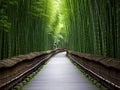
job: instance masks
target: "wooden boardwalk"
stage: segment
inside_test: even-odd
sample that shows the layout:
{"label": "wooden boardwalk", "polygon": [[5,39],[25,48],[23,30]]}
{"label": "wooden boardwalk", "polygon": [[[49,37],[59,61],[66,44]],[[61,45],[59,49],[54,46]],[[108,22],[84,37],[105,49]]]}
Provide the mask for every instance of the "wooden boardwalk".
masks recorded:
{"label": "wooden boardwalk", "polygon": [[97,90],[96,86],[92,84],[89,80],[84,77],[79,71],[70,61],[65,55],[66,53],[64,52],[62,53],[60,53],[56,55],[52,58],[51,59],[43,68],[32,80],[32,81],[25,86],[23,90]]}

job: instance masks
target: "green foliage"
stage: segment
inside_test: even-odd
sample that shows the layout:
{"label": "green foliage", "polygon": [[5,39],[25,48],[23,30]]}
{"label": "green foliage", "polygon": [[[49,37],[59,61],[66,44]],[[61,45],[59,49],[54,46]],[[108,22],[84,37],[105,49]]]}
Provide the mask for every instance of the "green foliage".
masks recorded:
{"label": "green foliage", "polygon": [[66,48],[72,50],[81,52],[94,54],[106,56],[118,58],[120,58],[120,25],[120,4],[119,0],[0,0],[0,59],[1,59],[21,54],[25,54],[31,52],[44,50],[53,49],[53,45],[56,44],[57,47]]}
{"label": "green foliage", "polygon": [[120,58],[119,56],[120,52],[120,38],[119,40],[120,32],[119,34],[120,28],[119,26],[120,20],[119,16],[120,14],[119,12],[120,4],[119,0],[82,0],[78,0],[72,1],[74,0],[70,0],[68,1],[67,2],[67,8],[69,8],[69,18],[67,21],[67,26],[66,26],[68,29],[67,37],[68,43],[67,48],[71,50],[87,53],[95,54],[100,55],[112,57],[116,58]]}
{"label": "green foliage", "polygon": [[1,59],[14,56],[21,54],[25,54],[31,52],[45,50],[52,49],[53,47],[53,37],[46,32],[47,27],[49,24],[50,18],[49,16],[51,12],[49,11],[50,5],[48,7],[48,3],[50,2],[51,3],[49,0],[47,4],[46,1],[48,0],[1,0],[0,3],[0,59]]}

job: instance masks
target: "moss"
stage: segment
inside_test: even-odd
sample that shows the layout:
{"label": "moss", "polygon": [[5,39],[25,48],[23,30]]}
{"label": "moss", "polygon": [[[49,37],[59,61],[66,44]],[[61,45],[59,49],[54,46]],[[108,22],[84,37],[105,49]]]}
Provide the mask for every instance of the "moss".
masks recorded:
{"label": "moss", "polygon": [[19,87],[18,85],[14,87],[13,90],[19,90],[20,86]]}
{"label": "moss", "polygon": [[22,81],[15,86],[14,87],[12,90],[22,90],[22,88],[26,85],[32,80],[35,75],[36,77],[36,73],[37,75],[38,73],[42,68],[41,67],[39,68],[34,72],[28,76]]}
{"label": "moss", "polygon": [[26,79],[25,81],[24,79],[23,84],[26,85],[27,83]]}
{"label": "moss", "polygon": [[84,71],[82,68],[75,63],[71,61],[77,68],[85,77],[89,79],[89,81],[93,83],[99,90],[108,90],[108,89],[95,79]]}
{"label": "moss", "polygon": [[25,80],[26,80],[27,82],[31,79],[27,77]]}

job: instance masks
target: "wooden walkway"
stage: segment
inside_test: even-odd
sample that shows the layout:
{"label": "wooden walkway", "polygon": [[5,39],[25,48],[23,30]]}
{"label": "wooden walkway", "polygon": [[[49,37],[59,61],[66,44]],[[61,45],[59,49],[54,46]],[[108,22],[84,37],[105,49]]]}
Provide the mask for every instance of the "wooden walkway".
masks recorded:
{"label": "wooden walkway", "polygon": [[79,72],[79,71],[70,61],[65,55],[66,53],[64,52],[62,53],[60,53],[56,55],[52,58],[51,59],[43,68],[32,80],[29,84],[25,86],[23,90],[97,90],[96,86],[95,86]]}

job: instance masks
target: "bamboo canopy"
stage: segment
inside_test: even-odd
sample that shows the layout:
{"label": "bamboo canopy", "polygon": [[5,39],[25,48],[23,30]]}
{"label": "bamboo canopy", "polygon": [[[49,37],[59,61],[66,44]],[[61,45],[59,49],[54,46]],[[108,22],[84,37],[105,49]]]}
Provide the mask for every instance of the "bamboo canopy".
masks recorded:
{"label": "bamboo canopy", "polygon": [[106,56],[116,58],[120,58],[120,1],[118,0],[0,0],[0,57],[1,61],[2,59],[23,54],[27,54],[27,53],[54,49],[54,44],[56,48],[60,47],[61,48],[66,48],[70,50],[77,51],[84,53],[88,53],[98,55]]}

